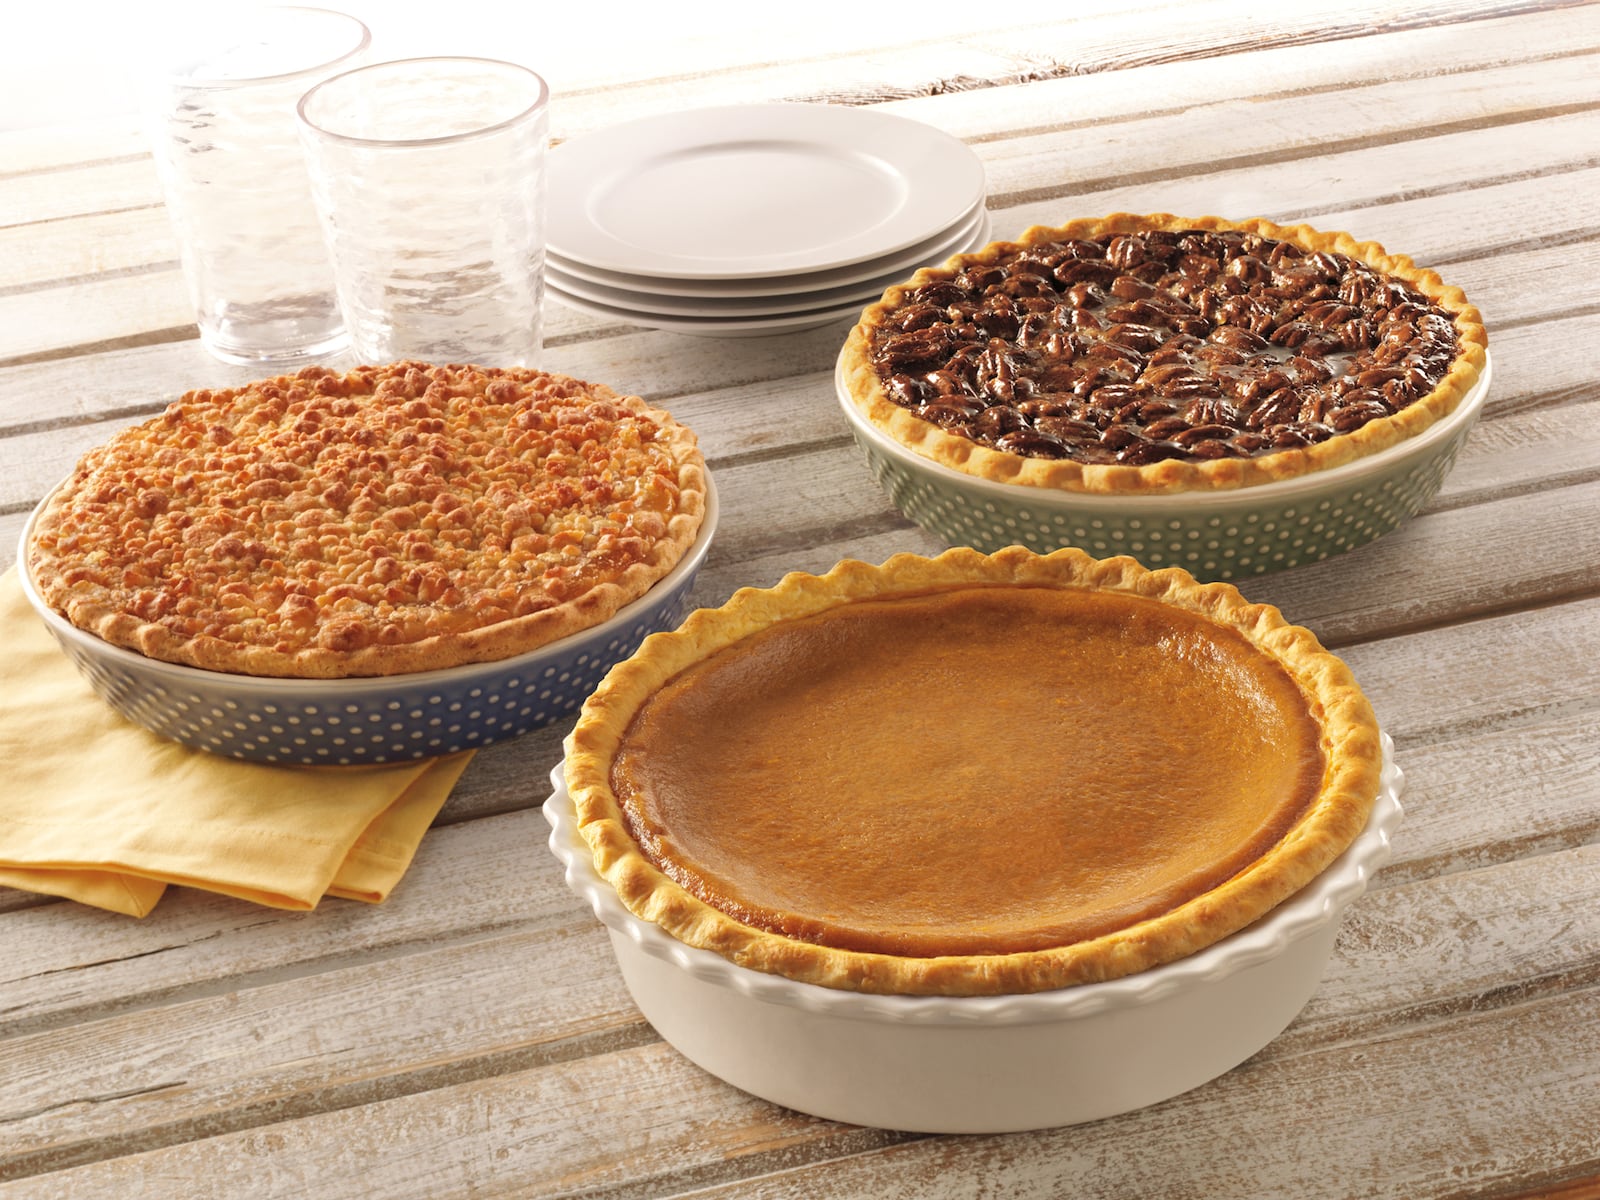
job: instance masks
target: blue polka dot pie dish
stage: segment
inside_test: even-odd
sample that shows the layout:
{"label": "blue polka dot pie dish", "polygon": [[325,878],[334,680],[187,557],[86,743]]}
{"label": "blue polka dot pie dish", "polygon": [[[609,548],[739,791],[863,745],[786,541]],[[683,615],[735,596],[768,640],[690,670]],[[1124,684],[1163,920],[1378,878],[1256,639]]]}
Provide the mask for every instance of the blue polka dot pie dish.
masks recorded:
{"label": "blue polka dot pie dish", "polygon": [[[229,674],[151,659],[76,628],[47,605],[30,578],[24,552],[19,569],[24,592],[65,653],[103,699],[127,719],[163,737],[222,756],[276,765],[364,765],[416,760],[487,746],[550,724],[577,709],[613,664],[630,656],[650,633],[676,628],[691,607],[691,590],[711,543],[718,517],[716,492],[707,475],[705,515],[694,543],[667,575],[607,621],[530,652],[501,660],[406,674],[340,679],[290,679]],[[21,535],[26,548],[33,520]]]}

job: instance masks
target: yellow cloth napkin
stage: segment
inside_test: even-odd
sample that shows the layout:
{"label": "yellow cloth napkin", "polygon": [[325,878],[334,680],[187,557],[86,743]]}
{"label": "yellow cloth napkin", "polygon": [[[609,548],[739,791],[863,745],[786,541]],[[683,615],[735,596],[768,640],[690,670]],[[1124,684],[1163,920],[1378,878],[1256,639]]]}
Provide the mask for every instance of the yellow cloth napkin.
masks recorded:
{"label": "yellow cloth napkin", "polygon": [[61,896],[135,916],[146,916],[169,884],[193,886],[288,909],[312,909],[325,894],[379,903],[392,891],[473,752],[393,767],[286,767],[246,763],[189,749],[130,724],[102,701],[64,655],[25,598],[14,568],[0,575],[0,884]]}

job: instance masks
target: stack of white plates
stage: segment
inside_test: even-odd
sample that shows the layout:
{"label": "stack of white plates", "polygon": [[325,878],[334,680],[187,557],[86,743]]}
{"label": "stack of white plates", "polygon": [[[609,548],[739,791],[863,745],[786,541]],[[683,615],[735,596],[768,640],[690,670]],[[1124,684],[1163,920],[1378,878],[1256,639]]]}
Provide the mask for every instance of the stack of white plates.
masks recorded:
{"label": "stack of white plates", "polygon": [[715,336],[758,336],[822,325],[854,314],[915,269],[984,245],[990,240],[982,162],[963,142],[927,125],[868,109],[797,103],[696,109],[630,122],[563,142],[550,153],[547,290],[562,302],[591,315],[679,332]]}

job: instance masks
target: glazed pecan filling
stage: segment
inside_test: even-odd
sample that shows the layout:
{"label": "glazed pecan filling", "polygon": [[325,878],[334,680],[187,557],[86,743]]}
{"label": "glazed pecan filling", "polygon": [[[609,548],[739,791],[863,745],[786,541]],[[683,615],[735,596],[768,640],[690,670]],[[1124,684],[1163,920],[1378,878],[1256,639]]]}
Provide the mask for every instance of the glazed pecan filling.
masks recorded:
{"label": "glazed pecan filling", "polygon": [[1397,412],[1429,394],[1449,371],[1459,348],[1453,315],[1408,285],[1352,258],[1242,231],[1156,231],[1040,244],[911,289],[874,333],[870,355],[890,400],[933,424],[999,451],[1028,457],[1135,466],[1170,459],[1202,460],[1260,455],[1321,442]]}

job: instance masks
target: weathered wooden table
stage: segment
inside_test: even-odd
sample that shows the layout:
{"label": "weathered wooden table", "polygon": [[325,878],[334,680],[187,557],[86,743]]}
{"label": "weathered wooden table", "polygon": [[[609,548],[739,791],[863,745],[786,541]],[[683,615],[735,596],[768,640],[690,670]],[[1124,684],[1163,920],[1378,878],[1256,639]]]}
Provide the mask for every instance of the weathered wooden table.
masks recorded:
{"label": "weathered wooden table", "polygon": [[[392,900],[378,907],[334,900],[298,915],[177,888],[142,922],[19,891],[0,892],[0,1196],[831,1196],[1441,1197],[1600,1194],[1600,304],[1600,6],[1525,3],[1249,5],[1213,0],[1050,19],[1047,6],[905,27],[842,27],[829,53],[723,28],[706,64],[598,55],[553,66],[555,137],[678,106],[780,99],[880,104],[965,138],[986,161],[996,234],[1112,210],[1258,215],[1348,229],[1441,270],[1484,310],[1496,374],[1488,410],[1436,502],[1399,532],[1340,558],[1247,584],[1343,654],[1372,698],[1410,781],[1396,856],[1348,921],[1322,988],[1288,1032],[1230,1075],[1157,1107],[1086,1126],[1014,1136],[938,1138],[832,1125],[760,1102],[701,1072],[661,1042],[628,1001],[599,924],[563,886],[539,811],[564,725],[478,754]],[[192,387],[243,381],[197,345],[150,159],[132,120],[0,134],[0,568],[11,564],[24,515],[81,452]],[[697,595],[705,603],[798,569],[939,546],[896,514],[873,483],[835,409],[830,368],[849,322],[788,336],[717,342],[599,322],[552,306],[546,366],[644,394],[697,429],[720,486],[725,516]]]}

